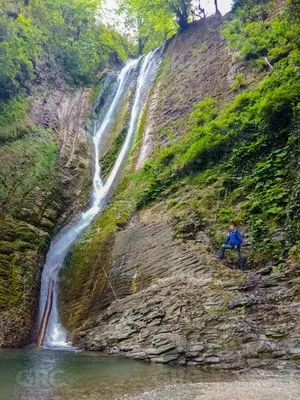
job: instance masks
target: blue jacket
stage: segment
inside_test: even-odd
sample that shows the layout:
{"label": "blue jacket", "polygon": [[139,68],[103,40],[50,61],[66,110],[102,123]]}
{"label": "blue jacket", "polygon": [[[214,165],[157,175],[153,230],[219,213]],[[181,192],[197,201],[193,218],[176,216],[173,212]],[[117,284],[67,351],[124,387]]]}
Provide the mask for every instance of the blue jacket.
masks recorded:
{"label": "blue jacket", "polygon": [[230,241],[230,245],[234,247],[235,246],[240,246],[242,243],[243,239],[241,233],[236,228],[236,230],[230,233],[226,239],[224,243],[224,244],[228,244]]}

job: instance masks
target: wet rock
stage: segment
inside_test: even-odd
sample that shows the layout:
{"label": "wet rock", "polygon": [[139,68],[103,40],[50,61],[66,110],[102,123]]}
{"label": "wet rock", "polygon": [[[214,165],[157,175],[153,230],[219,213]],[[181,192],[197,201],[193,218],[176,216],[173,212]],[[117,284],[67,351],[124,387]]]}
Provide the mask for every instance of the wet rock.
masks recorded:
{"label": "wet rock", "polygon": [[130,353],[130,357],[131,359],[140,360],[142,361],[147,359],[148,358],[146,353],[142,351],[138,352],[132,352]]}
{"label": "wet rock", "polygon": [[183,234],[182,236],[184,240],[195,240],[195,234],[191,232],[189,233]]}
{"label": "wet rock", "polygon": [[190,366],[194,367],[198,365],[199,364],[195,361],[187,361],[186,365],[189,366]]}
{"label": "wet rock", "polygon": [[270,336],[274,338],[279,338],[283,337],[287,335],[290,329],[291,328],[287,325],[282,325],[284,326],[279,326],[268,329],[265,332],[266,336]]}
{"label": "wet rock", "polygon": [[[273,279],[273,286],[266,285],[269,275],[253,273],[246,277],[234,272],[224,276],[223,270],[208,268],[201,262],[201,257],[194,259],[195,254],[192,247],[188,249],[182,244],[177,243],[175,248],[169,224],[156,223],[155,228],[149,220],[146,224],[141,221],[121,234],[121,243],[117,237],[115,243],[118,249],[114,254],[121,254],[128,239],[132,243],[130,255],[122,265],[122,272],[128,271],[132,268],[142,274],[142,268],[152,269],[157,261],[160,266],[158,277],[148,281],[147,286],[129,296],[118,292],[118,302],[112,299],[110,305],[99,313],[95,328],[90,328],[87,335],[81,339],[81,347],[87,349],[99,348],[111,352],[116,346],[117,354],[132,358],[159,363],[208,366],[215,369],[240,369],[260,367],[280,367],[285,361],[296,362],[299,358],[300,338],[294,321],[300,317],[300,309],[289,305],[283,308],[282,298],[294,295],[280,286],[290,281],[289,276],[294,276],[298,266],[291,267]],[[144,252],[140,252],[140,246],[147,237],[148,243],[146,264],[141,260],[146,260]],[[175,252],[180,264],[168,264],[168,257]],[[215,262],[207,253],[206,261]],[[195,279],[194,270],[199,271]],[[212,282],[219,282],[217,287]],[[133,242],[132,235],[136,238]]]}
{"label": "wet rock", "polygon": [[[220,363],[221,361],[221,357],[217,356],[206,356],[204,360],[206,364],[207,363]],[[198,361],[198,359],[195,360]]]}
{"label": "wet rock", "polygon": [[300,359],[300,347],[296,348],[291,348],[289,351],[290,354],[295,355],[297,355]]}
{"label": "wet rock", "polygon": [[[295,322],[300,316],[300,307],[288,305],[283,307],[282,298],[293,298],[295,292],[291,289],[286,290],[286,284],[299,268],[291,266],[278,276],[251,273],[248,277],[216,267],[207,269],[207,264],[215,265],[215,259],[207,253],[205,263],[192,247],[187,247],[183,244],[175,244],[169,224],[160,222],[143,221],[143,215],[133,227],[122,232],[116,237],[114,255],[122,259],[122,270],[118,270],[118,276],[120,280],[123,272],[127,277],[132,268],[137,275],[152,271],[157,271],[140,290],[129,296],[122,286],[119,290],[118,281],[111,280],[119,298],[116,302],[112,297],[109,306],[98,313],[96,326],[89,329],[87,335],[74,343],[81,343],[81,348],[92,349],[100,348],[107,351],[117,347],[119,355],[159,363],[208,366],[217,369],[240,369],[271,366],[276,367],[287,361],[296,362],[299,357],[300,339]],[[126,262],[123,254],[127,251],[127,243],[131,243],[131,252],[127,253]],[[273,276],[273,287],[265,283]],[[154,214],[153,220],[159,220]],[[118,267],[116,262],[112,268]],[[146,252],[144,245],[147,240]]]}
{"label": "wet rock", "polygon": [[254,296],[245,296],[243,297],[239,296],[230,301],[228,307],[230,308],[228,309],[233,309],[237,307],[241,307],[250,306],[251,304],[255,304],[257,302],[257,298]]}
{"label": "wet rock", "polygon": [[114,339],[119,340],[123,340],[129,338],[133,333],[137,332],[137,331],[129,326],[122,326],[119,331],[116,331],[113,336]]}
{"label": "wet rock", "polygon": [[204,344],[198,343],[200,344],[191,344],[193,343],[189,344],[188,343],[187,348],[186,355],[189,357],[196,357],[200,354],[199,353],[203,351],[205,347]]}
{"label": "wet rock", "polygon": [[168,353],[170,354],[165,354],[160,357],[154,357],[150,359],[151,362],[156,363],[161,363],[165,364],[176,361],[178,359],[179,355],[178,353]]}
{"label": "wet rock", "polygon": [[[90,89],[81,89],[69,94],[63,73],[47,59],[41,59],[35,67],[36,78],[28,83],[30,94],[29,116],[36,132],[21,139],[26,150],[26,165],[32,163],[33,170],[37,162],[30,151],[32,145],[26,141],[33,139],[49,147],[49,154],[44,151],[43,162],[39,163],[39,172],[42,179],[34,188],[28,188],[25,198],[16,198],[14,208],[10,205],[4,213],[1,208],[0,225],[0,274],[1,278],[0,293],[0,347],[18,347],[30,344],[35,339],[33,334],[38,304],[40,285],[40,279],[46,253],[50,243],[50,238],[58,227],[71,219],[84,208],[89,198],[91,183],[91,170],[90,141],[86,131],[86,124],[90,102]],[[51,166],[51,177],[47,170],[43,171],[49,155],[56,153],[57,157],[56,164]],[[13,149],[15,141],[7,148],[8,156],[2,157],[6,147],[2,147],[1,163],[4,169],[10,161],[9,149]],[[16,166],[22,168],[22,160],[16,159]],[[2,254],[8,255],[9,259],[3,260]],[[49,128],[46,134],[40,127]],[[17,185],[24,185],[20,180]],[[12,153],[15,159],[17,153]],[[46,179],[47,185],[42,183]]]}
{"label": "wet rock", "polygon": [[40,222],[40,224],[43,230],[44,230],[49,233],[52,233],[55,226],[55,224],[46,218],[42,218]]}
{"label": "wet rock", "polygon": [[248,280],[241,285],[238,289],[242,291],[250,291],[255,289],[256,288],[262,287],[266,286],[266,282],[263,280],[261,276],[254,275],[256,276],[250,276]]}
{"label": "wet rock", "polygon": [[[147,138],[153,142],[152,151],[157,145],[161,147],[166,146],[176,138],[183,136],[188,128],[188,118],[194,104],[207,97],[217,98],[221,105],[234,97],[230,85],[235,81],[236,69],[242,66],[232,62],[232,56],[228,50],[227,44],[220,34],[220,19],[212,17],[203,22],[192,24],[185,32],[170,43],[167,56],[170,61],[168,67],[159,79],[159,87],[158,94],[155,94],[156,102],[151,121],[151,130]],[[169,130],[163,130],[167,125],[172,126],[172,136],[167,134]]]}
{"label": "wet rock", "polygon": [[149,355],[159,355],[168,352],[169,350],[173,350],[176,346],[174,344],[170,343],[171,344],[161,345],[160,345],[155,348],[145,350],[147,351],[145,352]]}

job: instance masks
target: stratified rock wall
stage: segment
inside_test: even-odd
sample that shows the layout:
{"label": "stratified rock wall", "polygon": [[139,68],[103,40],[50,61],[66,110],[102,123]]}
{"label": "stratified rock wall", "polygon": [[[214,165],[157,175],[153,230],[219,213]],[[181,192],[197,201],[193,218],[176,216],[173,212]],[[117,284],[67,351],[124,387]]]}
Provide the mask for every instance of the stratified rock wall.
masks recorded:
{"label": "stratified rock wall", "polygon": [[209,250],[209,239],[200,230],[194,239],[178,244],[170,221],[162,221],[160,214],[140,215],[140,220],[122,232],[117,233],[113,250],[113,262],[109,271],[107,285],[99,299],[97,316],[90,319],[86,317],[86,329],[73,333],[72,340],[78,347],[90,350],[107,351],[112,354],[122,355],[129,358],[162,363],[178,363],[182,365],[199,365],[222,369],[238,369],[260,367],[275,367],[282,368],[299,366],[300,354],[300,319],[299,288],[300,270],[296,265],[290,265],[285,271],[271,274],[271,269],[266,269],[248,275],[222,267]]}
{"label": "stratified rock wall", "polygon": [[91,184],[92,180],[91,161],[91,145],[87,131],[88,121],[91,99],[91,89],[85,88],[81,88],[71,93],[69,92],[63,75],[60,70],[56,68],[47,60],[43,60],[37,68],[35,81],[31,83],[32,98],[29,113],[32,121],[37,125],[53,131],[54,136],[58,139],[60,144],[59,157],[59,167],[60,181],[63,187],[62,196],[62,214],[58,225],[62,226],[71,221],[77,213],[87,205],[90,197]]}
{"label": "stratified rock wall", "polygon": [[[218,16],[213,16],[205,20],[193,23],[186,31],[175,36],[169,45],[162,68],[157,80],[150,103],[154,102],[154,107],[150,106],[148,116],[147,143],[152,142],[152,149],[157,146],[162,147],[175,140],[187,132],[189,115],[193,110],[194,104],[208,97],[215,98],[220,106],[234,98],[234,93],[231,88],[237,71],[243,69],[243,65],[233,61],[233,56],[220,32],[222,18]],[[151,153],[148,149],[147,154]]]}
{"label": "stratified rock wall", "polygon": [[72,219],[86,205],[89,198],[91,183],[91,161],[90,142],[87,134],[86,125],[90,104],[90,90],[79,89],[73,94],[68,93],[64,79],[60,72],[45,60],[37,68],[37,76],[35,81],[31,83],[32,98],[29,114],[33,123],[32,133],[20,139],[4,145],[0,149],[1,164],[0,168],[1,180],[1,187],[6,189],[5,201],[0,206],[0,347],[17,347],[30,344],[33,338],[33,331],[38,304],[41,273],[45,257],[52,235],[59,227]]}
{"label": "stratified rock wall", "polygon": [[[174,37],[169,45],[162,66],[152,90],[146,110],[147,115],[140,154],[137,158],[137,168],[141,167],[146,158],[150,156],[155,146],[161,146],[165,145],[176,136],[183,135],[188,125],[188,117],[193,108],[193,104],[207,96],[214,96],[224,103],[226,99],[230,100],[234,95],[230,87],[232,71],[238,67],[233,61],[225,41],[221,36],[220,32],[221,18],[214,16],[204,21],[194,23],[184,32]],[[172,276],[174,267],[179,271],[185,269],[185,261],[190,269],[196,268],[198,258],[195,254],[186,256],[186,249],[173,242],[169,226],[164,224],[164,213],[160,213],[159,218],[134,236],[135,228],[131,232],[130,237],[125,229],[124,238],[128,243],[127,248],[122,241],[122,231],[110,240],[116,244],[111,251],[113,261],[110,268],[107,264],[108,258],[102,261],[103,251],[99,242],[99,262],[91,267],[91,271],[88,276],[81,277],[81,281],[85,281],[84,289],[80,291],[71,285],[72,276],[68,277],[69,286],[70,290],[63,294],[63,303],[61,307],[63,321],[69,329],[78,329],[86,320],[88,316],[94,316],[112,301],[110,285],[103,288],[103,280],[98,277],[103,274],[103,268],[108,269],[114,285],[117,285],[116,292],[123,296],[131,291],[130,280],[135,274],[136,263],[132,260],[127,263],[134,266],[132,270],[125,272],[130,275],[114,279],[123,268],[123,260],[139,255],[142,267],[138,272],[135,284],[145,288],[152,281],[152,277],[162,276],[167,277]],[[170,261],[174,264],[171,269],[165,258],[159,259],[154,263],[155,258],[150,256],[162,249],[157,247],[165,235],[169,240],[164,245]],[[100,283],[93,283],[96,275]],[[77,275],[82,274],[82,270],[76,271]],[[174,135],[168,133],[175,128]],[[132,251],[133,247],[137,252]]]}
{"label": "stratified rock wall", "polygon": [[[216,252],[196,215],[181,224],[172,217],[166,200],[134,216],[127,226],[121,225],[105,245],[98,238],[99,258],[91,266],[87,276],[83,276],[77,259],[77,269],[72,273],[80,275],[84,287],[79,288],[72,284],[72,275],[68,274],[68,285],[61,308],[65,325],[69,330],[73,343],[83,349],[105,351],[131,358],[155,362],[237,369],[265,366],[283,368],[300,365],[300,311],[299,266],[290,263],[282,271],[274,272],[271,267],[247,274],[225,268],[217,259]],[[163,147],[188,131],[188,119],[194,103],[208,97],[215,97],[219,108],[236,97],[231,87],[236,74],[246,67],[235,61],[219,31],[221,21],[219,17],[212,17],[204,21],[194,23],[183,33],[174,38],[170,44],[160,72],[156,80],[147,109],[147,123],[144,130],[143,144],[137,166],[139,168],[156,147]],[[97,239],[97,221],[88,240]],[[259,72],[253,79],[253,85],[261,79]],[[172,204],[176,209],[176,202],[183,199],[173,197]],[[192,200],[183,190],[182,196]],[[191,212],[187,204],[187,215]]]}

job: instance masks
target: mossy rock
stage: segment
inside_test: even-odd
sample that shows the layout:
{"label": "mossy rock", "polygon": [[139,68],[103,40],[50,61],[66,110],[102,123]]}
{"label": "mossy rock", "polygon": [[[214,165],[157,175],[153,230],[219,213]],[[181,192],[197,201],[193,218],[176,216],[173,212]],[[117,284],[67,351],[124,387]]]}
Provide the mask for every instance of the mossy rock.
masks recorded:
{"label": "mossy rock", "polygon": [[14,244],[13,242],[1,241],[0,242],[0,253],[7,255],[8,255],[12,254],[15,250]]}
{"label": "mossy rock", "polygon": [[11,261],[8,259],[4,259],[2,253],[0,256],[0,276],[7,276],[7,271],[10,267],[11,265]]}
{"label": "mossy rock", "polygon": [[55,224],[48,219],[46,218],[42,218],[40,222],[40,225],[42,229],[51,234],[53,231],[55,227]]}
{"label": "mossy rock", "polygon": [[15,234],[16,238],[24,242],[37,243],[38,243],[39,234],[39,230],[31,225],[22,223],[16,228]]}

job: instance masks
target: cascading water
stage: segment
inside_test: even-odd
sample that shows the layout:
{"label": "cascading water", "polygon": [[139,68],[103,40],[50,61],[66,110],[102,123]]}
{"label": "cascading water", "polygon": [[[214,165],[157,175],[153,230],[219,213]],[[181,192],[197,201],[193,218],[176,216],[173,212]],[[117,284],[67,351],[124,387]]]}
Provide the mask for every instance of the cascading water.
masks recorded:
{"label": "cascading water", "polygon": [[[58,298],[58,285],[59,273],[63,265],[66,256],[70,248],[82,233],[105,206],[117,180],[130,149],[139,122],[139,118],[144,106],[158,68],[162,59],[163,49],[159,49],[138,60],[130,61],[119,74],[113,90],[113,95],[110,106],[106,105],[106,113],[94,123],[94,130],[93,141],[95,154],[94,159],[94,172],[91,204],[89,209],[78,217],[74,222],[63,229],[52,241],[47,256],[42,276],[39,313],[39,331],[37,344],[52,347],[67,347],[67,332],[60,323],[57,306]],[[134,73],[138,71],[138,75],[134,100],[126,139],[114,165],[105,183],[101,178],[101,167],[99,161],[100,149],[106,134],[108,133],[122,99],[132,81]]]}

